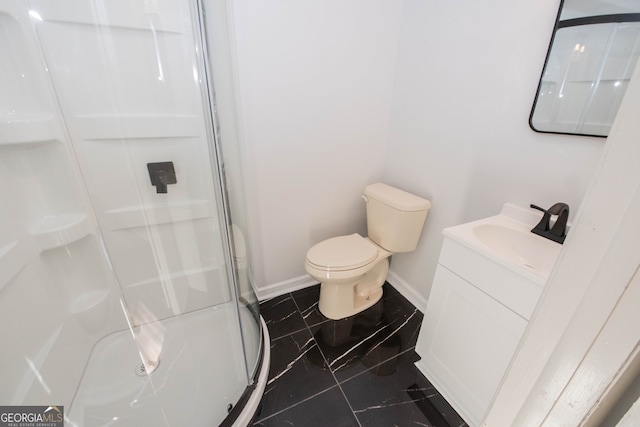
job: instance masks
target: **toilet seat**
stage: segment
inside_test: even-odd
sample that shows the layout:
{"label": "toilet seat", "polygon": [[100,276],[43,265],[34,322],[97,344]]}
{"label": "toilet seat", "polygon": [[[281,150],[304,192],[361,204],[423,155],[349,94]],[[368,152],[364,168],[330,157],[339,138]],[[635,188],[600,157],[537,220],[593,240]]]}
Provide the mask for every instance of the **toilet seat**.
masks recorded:
{"label": "toilet seat", "polygon": [[337,237],[328,239],[317,244],[310,249],[307,254],[307,262],[311,264],[318,269],[330,271],[344,271],[356,269],[369,264],[377,258],[378,252],[377,246],[358,234],[356,233],[351,235]]}

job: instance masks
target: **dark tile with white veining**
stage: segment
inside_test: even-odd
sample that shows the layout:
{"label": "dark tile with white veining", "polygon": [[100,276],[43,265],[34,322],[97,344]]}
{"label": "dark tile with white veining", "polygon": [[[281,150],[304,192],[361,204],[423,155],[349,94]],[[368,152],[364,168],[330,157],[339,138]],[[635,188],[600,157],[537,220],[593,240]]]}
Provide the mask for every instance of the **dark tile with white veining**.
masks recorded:
{"label": "dark tile with white veining", "polygon": [[[322,314],[319,309],[318,306],[320,290],[320,284],[318,284],[292,293],[298,307],[306,323],[309,327],[325,322],[329,319]],[[402,295],[386,282],[383,286],[383,293],[382,300]]]}
{"label": "dark tile with white veining", "polygon": [[262,302],[259,307],[271,334],[271,370],[255,426],[297,425],[305,427],[324,426],[369,426],[420,425],[442,427],[467,426],[443,398],[413,365],[419,358],[414,349],[423,315],[389,284],[385,283],[382,299],[372,307],[354,316],[337,321],[328,319],[318,311],[320,284]]}
{"label": "dark tile with white veining", "polygon": [[318,284],[293,293],[292,294],[304,320],[309,327],[322,323],[328,320],[319,310],[318,308],[320,289],[320,285]]}
{"label": "dark tile with white veining", "polygon": [[376,367],[380,372],[387,371],[392,372],[394,363],[399,359],[405,359],[413,357],[406,352],[414,347],[423,315],[396,291],[391,297],[382,299],[372,307],[354,316],[335,321],[329,320],[310,328],[332,371],[340,383],[366,370]]}
{"label": "dark tile with white veining", "polygon": [[310,427],[359,427],[358,422],[349,407],[343,395],[338,387],[334,387],[295,406],[265,419],[261,419],[254,423],[254,426],[275,427],[287,426]]}
{"label": "dark tile with white veining", "polygon": [[306,325],[290,293],[264,301],[260,303],[260,313],[264,319],[269,331],[270,336],[272,340],[277,339],[283,336],[306,328]]}
{"label": "dark tile with white veining", "polygon": [[423,317],[423,313],[416,308],[402,295],[398,294],[397,296],[391,297],[384,300],[385,307],[384,314],[384,320],[393,326],[394,330],[398,332],[403,343],[403,349],[415,347]]}
{"label": "dark tile with white veining", "polygon": [[336,385],[336,381],[327,368],[315,341],[309,331],[306,329],[271,341],[271,364],[267,383],[262,400],[262,408],[259,417],[264,418],[283,409],[296,404],[320,392]]}
{"label": "dark tile with white veining", "polygon": [[363,313],[340,320],[330,320],[310,328],[320,348],[333,372],[359,363],[376,338],[385,327],[382,321],[382,300]]}
{"label": "dark tile with white veining", "polygon": [[[441,396],[412,363],[403,362],[397,364],[395,371],[392,375],[377,375],[370,371],[365,372],[341,384],[343,390],[353,410],[362,426],[420,425],[438,427],[454,427],[467,426],[464,422],[450,407]],[[443,411],[443,401],[448,411]]]}

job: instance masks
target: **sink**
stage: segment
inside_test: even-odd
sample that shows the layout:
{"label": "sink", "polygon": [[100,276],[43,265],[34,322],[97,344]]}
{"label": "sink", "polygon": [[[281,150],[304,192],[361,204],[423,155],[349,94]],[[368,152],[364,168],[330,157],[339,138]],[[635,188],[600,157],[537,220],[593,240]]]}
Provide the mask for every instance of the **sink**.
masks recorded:
{"label": "sink", "polygon": [[530,232],[542,216],[537,213],[506,202],[499,215],[448,228],[443,231],[445,235],[503,265],[542,284],[547,280],[561,250],[562,245]]}

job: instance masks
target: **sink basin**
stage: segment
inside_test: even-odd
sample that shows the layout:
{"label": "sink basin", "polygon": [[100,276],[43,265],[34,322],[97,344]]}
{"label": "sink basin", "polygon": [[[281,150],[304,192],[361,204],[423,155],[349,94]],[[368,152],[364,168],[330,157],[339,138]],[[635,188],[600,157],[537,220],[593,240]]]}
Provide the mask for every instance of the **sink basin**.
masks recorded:
{"label": "sink basin", "polygon": [[502,256],[523,267],[532,271],[542,277],[548,278],[561,249],[561,245],[557,243],[534,234],[529,231],[525,231],[495,224],[480,224],[472,228],[476,238],[491,250]]}
{"label": "sink basin", "polygon": [[537,223],[542,215],[514,205],[506,203],[499,215],[448,228],[442,231],[445,235],[497,262],[504,266],[541,284],[546,282],[561,250],[562,245],[532,233],[530,231]]}

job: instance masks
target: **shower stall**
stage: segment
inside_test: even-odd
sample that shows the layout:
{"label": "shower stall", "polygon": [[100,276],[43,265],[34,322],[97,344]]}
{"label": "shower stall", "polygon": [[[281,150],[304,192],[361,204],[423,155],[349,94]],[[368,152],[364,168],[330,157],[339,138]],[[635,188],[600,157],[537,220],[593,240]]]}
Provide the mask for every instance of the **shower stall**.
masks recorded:
{"label": "shower stall", "polygon": [[242,175],[234,103],[234,76],[225,0],[4,0],[0,5],[0,340],[0,405],[63,406],[66,426],[191,426],[246,425],[259,402],[268,369],[268,337],[250,281],[242,189]]}

